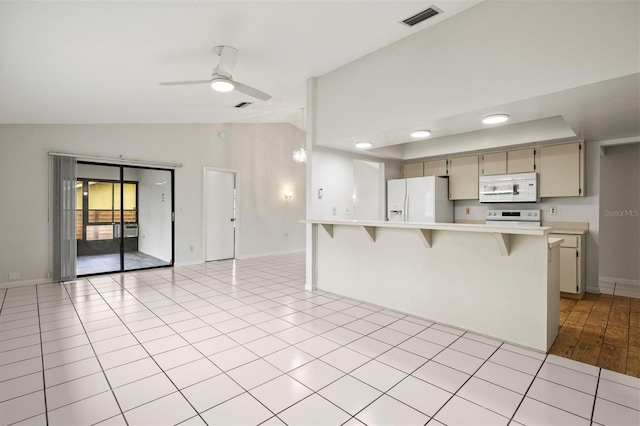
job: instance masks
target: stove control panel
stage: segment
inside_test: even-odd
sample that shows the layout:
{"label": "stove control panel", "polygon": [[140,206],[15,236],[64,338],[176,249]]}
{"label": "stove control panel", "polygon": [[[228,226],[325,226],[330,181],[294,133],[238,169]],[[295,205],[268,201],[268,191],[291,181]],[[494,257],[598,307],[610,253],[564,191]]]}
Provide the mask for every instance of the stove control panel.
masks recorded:
{"label": "stove control panel", "polygon": [[489,210],[486,212],[485,219],[493,221],[524,221],[541,222],[541,210]]}

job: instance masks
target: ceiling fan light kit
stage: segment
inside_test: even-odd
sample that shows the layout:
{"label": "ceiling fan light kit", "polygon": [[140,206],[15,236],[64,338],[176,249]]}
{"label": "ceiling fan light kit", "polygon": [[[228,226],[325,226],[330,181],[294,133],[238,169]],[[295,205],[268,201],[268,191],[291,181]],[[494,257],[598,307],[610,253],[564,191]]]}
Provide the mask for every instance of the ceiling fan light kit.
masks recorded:
{"label": "ceiling fan light kit", "polygon": [[214,68],[211,79],[207,80],[182,81],[166,82],[162,82],[159,84],[170,86],[200,84],[209,84],[214,91],[223,92],[229,92],[234,90],[261,100],[267,100],[272,97],[264,92],[233,80],[232,75],[237,60],[238,50],[230,46],[216,46],[213,50],[220,58],[218,65]]}
{"label": "ceiling fan light kit", "polygon": [[211,88],[215,90],[216,91],[224,93],[234,90],[234,84],[229,80],[225,78],[221,77],[216,77],[212,79],[211,84]]}

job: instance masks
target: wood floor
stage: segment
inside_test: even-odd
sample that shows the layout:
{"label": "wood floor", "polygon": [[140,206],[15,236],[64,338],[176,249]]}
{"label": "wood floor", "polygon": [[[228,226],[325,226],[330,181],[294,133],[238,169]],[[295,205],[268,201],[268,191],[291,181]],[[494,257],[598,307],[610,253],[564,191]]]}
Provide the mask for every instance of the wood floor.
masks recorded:
{"label": "wood floor", "polygon": [[586,294],[582,300],[577,300],[561,298],[560,327],[559,335],[551,348],[549,353],[579,361],[636,377],[640,377],[640,299],[606,294]]}

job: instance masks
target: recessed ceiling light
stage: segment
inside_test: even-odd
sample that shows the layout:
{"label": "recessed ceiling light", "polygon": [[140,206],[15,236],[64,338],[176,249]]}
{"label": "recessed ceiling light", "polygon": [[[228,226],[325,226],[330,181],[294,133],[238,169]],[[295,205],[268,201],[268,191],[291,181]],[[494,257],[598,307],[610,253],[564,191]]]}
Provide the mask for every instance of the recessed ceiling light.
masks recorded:
{"label": "recessed ceiling light", "polygon": [[410,135],[411,137],[416,138],[423,138],[428,137],[431,135],[431,131],[427,130],[415,130],[410,133]]}
{"label": "recessed ceiling light", "polygon": [[506,114],[492,114],[494,115],[489,115],[484,117],[481,121],[485,124],[495,124],[502,123],[508,120],[510,115]]}
{"label": "recessed ceiling light", "polygon": [[372,147],[372,143],[370,142],[363,141],[361,142],[357,142],[355,145],[356,148],[361,149],[366,149]]}

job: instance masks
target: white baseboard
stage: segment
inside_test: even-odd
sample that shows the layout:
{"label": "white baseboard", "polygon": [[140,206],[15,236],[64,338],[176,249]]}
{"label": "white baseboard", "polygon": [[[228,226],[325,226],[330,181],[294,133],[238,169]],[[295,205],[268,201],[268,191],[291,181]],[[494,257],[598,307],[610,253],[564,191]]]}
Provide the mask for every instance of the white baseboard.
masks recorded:
{"label": "white baseboard", "polygon": [[26,280],[16,281],[12,281],[4,282],[0,283],[0,288],[11,288],[42,284],[50,283],[54,282],[50,279],[43,278],[45,279]]}
{"label": "white baseboard", "polygon": [[634,280],[622,278],[610,277],[606,277],[600,276],[598,280],[609,283],[622,284],[635,286],[639,286],[640,288],[640,280]]}
{"label": "white baseboard", "polygon": [[586,289],[586,293],[595,294],[600,294],[601,292],[599,287],[591,287],[587,286]]}
{"label": "white baseboard", "polygon": [[304,253],[306,249],[295,249],[297,250],[292,250],[275,252],[261,253],[257,254],[239,255],[235,257],[238,259],[246,259],[262,257],[278,255],[290,254],[299,253]]}
{"label": "white baseboard", "polygon": [[[247,259],[278,255],[290,254],[299,253],[304,253],[306,249],[297,249],[295,250],[283,251],[252,254],[240,255],[236,255],[236,259]],[[176,262],[174,266],[179,267],[199,265],[206,263],[204,259],[199,260],[184,262]]]}
{"label": "white baseboard", "polygon": [[185,262],[177,262],[173,265],[176,267],[191,266],[196,265],[200,265],[206,262],[202,259],[198,260]]}

